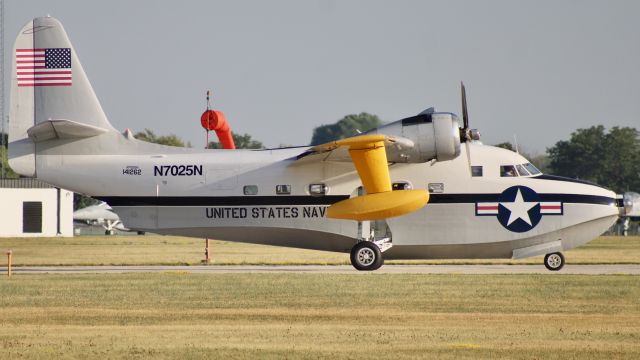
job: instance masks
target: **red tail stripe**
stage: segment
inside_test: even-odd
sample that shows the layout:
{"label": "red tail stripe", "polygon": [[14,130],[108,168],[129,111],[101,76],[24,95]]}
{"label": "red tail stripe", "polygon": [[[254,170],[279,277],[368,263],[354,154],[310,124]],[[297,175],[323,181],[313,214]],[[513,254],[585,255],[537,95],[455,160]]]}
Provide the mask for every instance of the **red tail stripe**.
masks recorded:
{"label": "red tail stripe", "polygon": [[19,71],[18,70],[17,75],[34,75],[53,74],[72,74],[72,72],[70,71],[53,71],[49,72],[45,71]]}
{"label": "red tail stripe", "polygon": [[32,77],[28,78],[21,78],[17,80],[20,82],[38,81],[45,80],[72,80],[72,77]]}
{"label": "red tail stripe", "polygon": [[46,86],[70,86],[73,84],[70,82],[65,82],[61,83],[32,83],[22,84],[18,84],[19,87],[27,87]]}

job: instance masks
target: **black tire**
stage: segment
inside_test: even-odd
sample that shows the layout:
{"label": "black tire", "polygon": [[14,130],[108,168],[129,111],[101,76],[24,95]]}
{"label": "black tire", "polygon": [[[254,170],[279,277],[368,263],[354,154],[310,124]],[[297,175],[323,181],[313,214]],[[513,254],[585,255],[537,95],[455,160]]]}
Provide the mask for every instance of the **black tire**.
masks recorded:
{"label": "black tire", "polygon": [[544,259],[544,264],[547,269],[551,271],[558,271],[564,267],[565,263],[565,259],[562,253],[558,252],[554,252],[556,253],[551,253],[546,255]]}
{"label": "black tire", "polygon": [[145,231],[139,231],[138,230],[137,235],[145,235]]}
{"label": "black tire", "polygon": [[114,235],[114,231],[112,230],[106,230],[105,233],[105,235],[112,236],[110,235]]}
{"label": "black tire", "polygon": [[368,241],[363,241],[358,243],[352,248],[350,257],[352,266],[360,271],[372,271],[381,267],[384,262],[381,251],[377,245]]}

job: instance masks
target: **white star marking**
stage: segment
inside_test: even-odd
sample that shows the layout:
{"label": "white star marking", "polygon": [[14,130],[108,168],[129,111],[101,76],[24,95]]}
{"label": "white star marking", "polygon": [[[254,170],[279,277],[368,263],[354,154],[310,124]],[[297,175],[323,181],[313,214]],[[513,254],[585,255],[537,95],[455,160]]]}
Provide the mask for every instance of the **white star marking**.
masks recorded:
{"label": "white star marking", "polygon": [[509,219],[506,226],[508,226],[512,223],[519,218],[527,223],[532,226],[531,220],[529,216],[528,211],[535,206],[539,204],[538,202],[525,202],[522,197],[520,190],[518,188],[517,194],[513,202],[509,203],[499,203],[510,211]]}

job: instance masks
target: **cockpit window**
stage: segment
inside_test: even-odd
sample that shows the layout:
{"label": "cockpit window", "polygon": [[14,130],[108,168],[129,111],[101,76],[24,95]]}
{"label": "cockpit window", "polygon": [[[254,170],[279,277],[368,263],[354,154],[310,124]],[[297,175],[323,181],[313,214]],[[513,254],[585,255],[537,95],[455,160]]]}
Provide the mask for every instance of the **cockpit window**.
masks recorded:
{"label": "cockpit window", "polygon": [[541,173],[541,171],[537,169],[534,165],[530,163],[523,164],[523,166],[528,170],[531,175],[536,175]]}
{"label": "cockpit window", "polygon": [[500,168],[500,176],[503,177],[514,177],[518,176],[515,167],[512,165],[502,165]]}
{"label": "cockpit window", "polygon": [[525,169],[523,165],[516,165],[516,168],[520,176],[528,176],[530,175],[528,171]]}
{"label": "cockpit window", "polygon": [[471,169],[472,177],[482,177],[483,175],[483,167],[481,166],[471,166]]}

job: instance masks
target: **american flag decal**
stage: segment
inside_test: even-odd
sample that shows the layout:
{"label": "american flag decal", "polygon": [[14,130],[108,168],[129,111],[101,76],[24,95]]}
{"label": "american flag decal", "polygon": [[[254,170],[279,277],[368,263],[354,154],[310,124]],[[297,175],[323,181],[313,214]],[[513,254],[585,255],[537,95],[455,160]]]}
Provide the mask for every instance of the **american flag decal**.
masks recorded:
{"label": "american flag decal", "polygon": [[17,82],[19,87],[51,86],[72,86],[71,52],[70,48],[46,48],[41,49],[16,49],[16,70]]}

